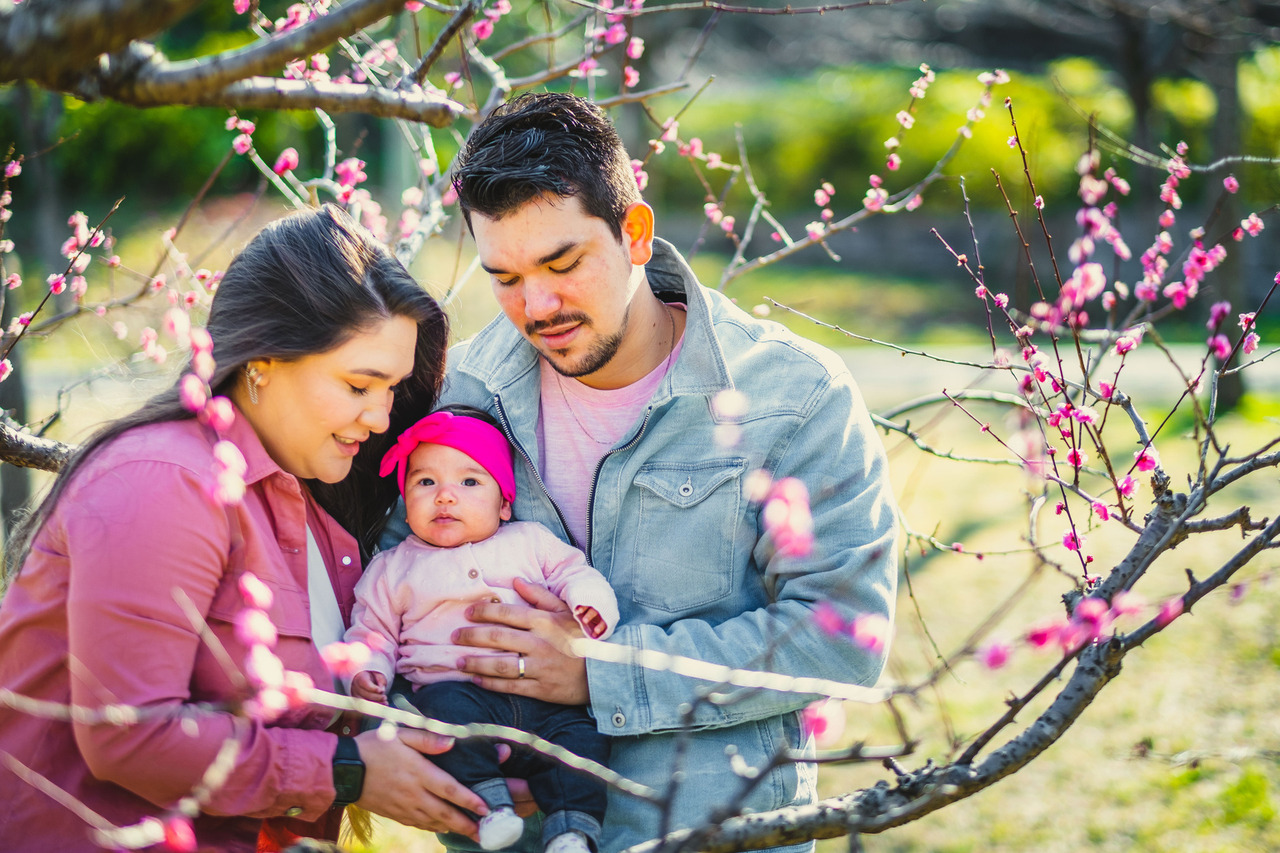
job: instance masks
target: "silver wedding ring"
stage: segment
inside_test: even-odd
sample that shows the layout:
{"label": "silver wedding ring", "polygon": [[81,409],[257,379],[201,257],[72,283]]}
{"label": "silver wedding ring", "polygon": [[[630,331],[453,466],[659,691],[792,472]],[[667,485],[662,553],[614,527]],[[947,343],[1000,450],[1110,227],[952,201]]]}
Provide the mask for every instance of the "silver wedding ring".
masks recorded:
{"label": "silver wedding ring", "polygon": [[524,655],[517,655],[517,678],[524,678],[526,675],[526,665]]}

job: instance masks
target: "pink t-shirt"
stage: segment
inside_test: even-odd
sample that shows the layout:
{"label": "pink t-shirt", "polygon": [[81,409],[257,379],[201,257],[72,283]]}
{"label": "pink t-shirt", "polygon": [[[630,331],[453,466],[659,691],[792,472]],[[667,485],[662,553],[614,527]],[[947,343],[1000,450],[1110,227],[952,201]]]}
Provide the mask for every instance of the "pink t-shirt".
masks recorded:
{"label": "pink t-shirt", "polygon": [[[596,469],[603,456],[620,441],[630,437],[653,394],[679,356],[684,335],[673,346],[672,354],[646,375],[630,385],[617,389],[595,389],[573,378],[560,376],[544,358],[540,360],[541,401],[537,433],[542,478],[552,498],[564,513],[569,530],[580,547],[586,548],[590,494]],[[671,303],[670,308],[686,310],[684,305]]]}

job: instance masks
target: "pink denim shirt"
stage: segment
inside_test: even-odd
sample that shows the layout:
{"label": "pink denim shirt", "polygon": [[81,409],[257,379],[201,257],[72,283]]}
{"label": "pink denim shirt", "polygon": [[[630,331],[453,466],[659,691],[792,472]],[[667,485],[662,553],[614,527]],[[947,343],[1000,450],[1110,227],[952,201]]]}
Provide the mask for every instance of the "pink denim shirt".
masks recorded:
{"label": "pink denim shirt", "polygon": [[[244,607],[237,581],[249,569],[275,593],[269,613],[280,634],[275,652],[287,669],[308,673],[319,687],[333,684],[310,637],[306,534],[309,521],[346,621],[354,604],[353,589],[362,569],[355,540],[313,502],[301,484],[271,461],[249,424],[238,415],[224,437],[237,444],[247,461],[247,491],[240,505],[223,508],[206,496],[214,467],[212,431],[193,420],[155,424],[131,430],[101,450],[78,472],[37,537],[21,571],[0,605],[0,687],[33,698],[94,709],[113,702],[137,708],[142,718],[133,725],[72,724],[0,707],[0,749],[115,825],[129,825],[162,812],[193,791],[227,739],[236,737],[241,745],[225,781],[210,793],[194,826],[200,850],[254,851],[263,818],[281,816],[332,821],[334,734],[326,733],[334,712],[313,707],[290,711],[269,724],[200,703],[222,704],[246,696],[240,673],[229,673],[176,600],[184,595],[237,665],[245,659],[245,647],[236,637],[234,621]],[[98,851],[87,822],[16,776],[0,754],[0,847],[7,851]]]}
{"label": "pink denim shirt", "polygon": [[510,652],[454,645],[452,632],[472,624],[465,616],[466,607],[478,602],[525,603],[512,587],[515,578],[548,588],[574,609],[580,606],[594,607],[606,626],[600,640],[609,637],[618,622],[618,606],[613,590],[603,576],[589,565],[581,551],[559,540],[542,524],[527,522],[504,523],[489,539],[448,548],[435,547],[412,535],[396,547],[377,555],[355,589],[357,601],[345,640],[363,642],[374,651],[364,670],[383,673],[389,686],[394,674],[402,674],[414,685],[470,678],[457,670],[456,663],[461,656],[502,656]]}

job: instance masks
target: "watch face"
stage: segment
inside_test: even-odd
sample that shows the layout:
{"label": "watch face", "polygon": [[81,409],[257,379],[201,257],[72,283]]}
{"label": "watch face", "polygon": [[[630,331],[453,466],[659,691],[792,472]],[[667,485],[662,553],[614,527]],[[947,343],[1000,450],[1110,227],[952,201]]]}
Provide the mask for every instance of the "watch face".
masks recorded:
{"label": "watch face", "polygon": [[362,791],[365,772],[364,764],[360,760],[335,759],[333,765],[333,777],[337,802],[346,805],[358,800]]}

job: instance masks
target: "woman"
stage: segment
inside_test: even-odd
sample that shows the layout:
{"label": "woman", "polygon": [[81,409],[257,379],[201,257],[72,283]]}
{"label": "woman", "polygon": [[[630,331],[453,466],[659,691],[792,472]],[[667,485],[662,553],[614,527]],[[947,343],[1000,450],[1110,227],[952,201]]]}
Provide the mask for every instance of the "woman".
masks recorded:
{"label": "woman", "polygon": [[[317,707],[292,708],[270,723],[235,710],[252,692],[226,657],[242,668],[247,650],[234,625],[246,607],[239,580],[249,571],[271,590],[269,614],[279,634],[274,650],[287,669],[308,674],[320,688],[333,685],[317,649],[341,637],[353,605],[353,586],[398,490],[377,474],[377,464],[395,436],[433,406],[442,378],[448,323],[439,308],[391,254],[337,208],[328,206],[272,222],[231,262],[213,300],[208,322],[217,367],[209,386],[235,403],[233,423],[218,432],[185,409],[176,387],[94,434],[64,470],[15,542],[17,572],[0,607],[0,685],[20,695],[93,710],[115,703],[139,709],[141,719],[130,725],[63,721],[0,706],[0,847],[8,851],[88,851],[117,846],[94,829],[134,825],[190,796],[226,743],[238,744],[226,776],[203,795],[194,830],[200,850],[255,850],[260,834],[279,841],[291,831],[333,838],[343,795],[369,810],[421,828],[475,833],[475,825],[454,806],[485,814],[484,803],[420,755],[448,745],[415,730],[385,741],[368,731],[340,750],[333,712]],[[233,441],[246,460],[244,499],[225,507],[208,497],[219,439]],[[34,773],[101,818],[59,805]],[[206,623],[215,640],[201,638]]]}

